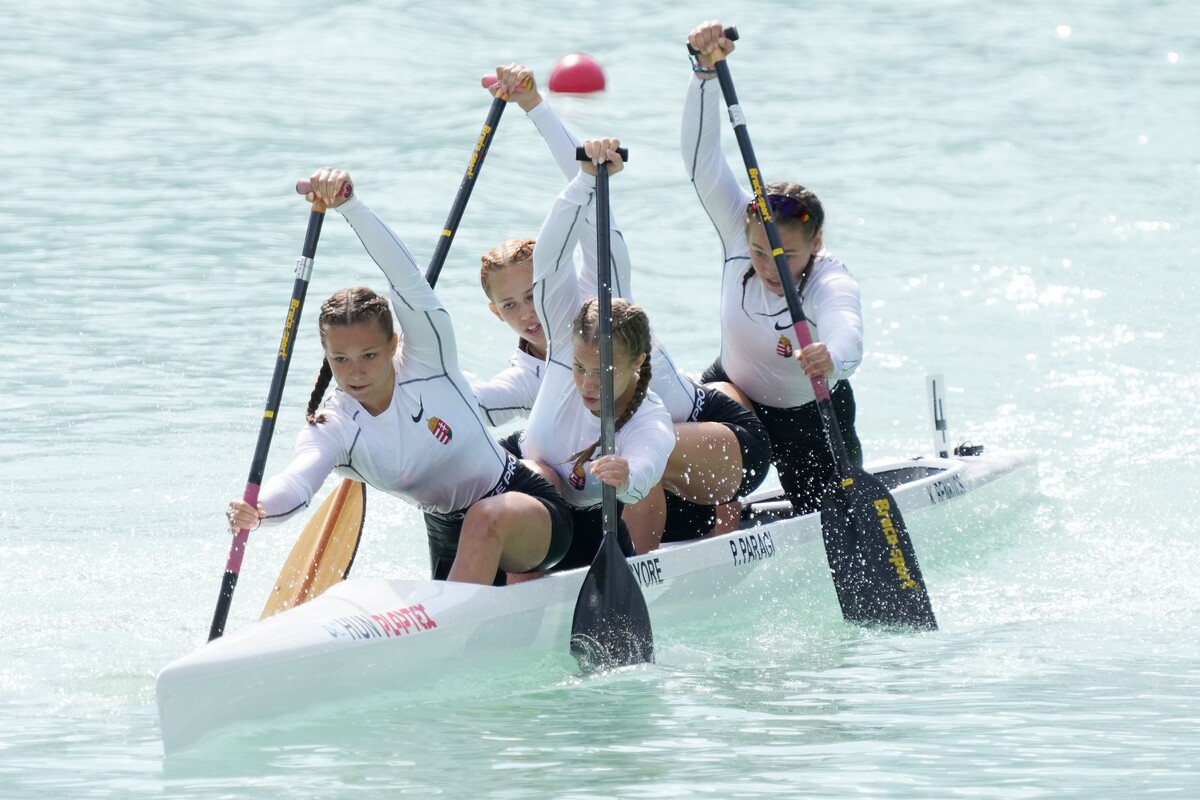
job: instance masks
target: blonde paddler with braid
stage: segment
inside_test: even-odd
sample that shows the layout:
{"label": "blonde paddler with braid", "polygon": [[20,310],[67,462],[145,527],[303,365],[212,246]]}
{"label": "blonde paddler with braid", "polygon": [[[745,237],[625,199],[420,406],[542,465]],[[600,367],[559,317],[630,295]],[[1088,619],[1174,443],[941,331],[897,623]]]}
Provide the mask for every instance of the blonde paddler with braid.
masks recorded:
{"label": "blonde paddler with braid", "polygon": [[[485,425],[468,382],[459,367],[454,330],[447,313],[403,243],[364,203],[358,191],[347,201],[340,196],[349,174],[327,168],[311,176],[314,192],[345,217],[388,280],[400,333],[395,332],[386,299],[363,287],[339,291],[323,304],[318,324],[325,362],[308,407],[309,425],[299,433],[293,462],[263,485],[256,510],[240,499],[230,502],[228,516],[233,530],[281,520],[306,507],[331,472],[354,478],[418,506],[424,512],[434,579],[493,584],[500,569],[510,573],[539,572],[552,567],[568,549],[571,537],[570,512],[551,482],[555,473],[538,474],[498,445]],[[336,391],[324,398],[331,378],[337,383]]]}
{"label": "blonde paddler with braid", "polygon": [[[587,140],[583,145],[589,158],[555,202],[538,235],[533,257],[535,305],[548,342],[545,372],[520,442],[521,454],[558,474],[562,495],[573,511],[573,546],[555,569],[566,569],[590,564],[603,538],[601,514],[602,483],[615,488],[619,503],[638,503],[659,483],[676,440],[670,415],[649,387],[652,374],[650,356],[652,345],[649,319],[641,308],[619,298],[613,298],[613,383],[616,406],[616,447],[614,455],[595,457],[600,437],[600,375],[598,302],[593,299],[583,304],[572,256],[586,217],[595,202],[595,164],[608,160],[610,175],[620,171],[622,164],[615,139]],[[618,537],[626,556],[635,552],[623,520],[618,525]]]}

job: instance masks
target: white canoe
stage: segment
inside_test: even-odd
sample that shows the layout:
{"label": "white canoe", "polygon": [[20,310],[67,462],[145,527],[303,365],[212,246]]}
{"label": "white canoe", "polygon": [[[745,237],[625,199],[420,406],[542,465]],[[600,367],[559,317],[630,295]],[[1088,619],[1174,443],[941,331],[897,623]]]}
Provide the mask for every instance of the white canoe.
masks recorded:
{"label": "white canoe", "polygon": [[[574,607],[586,569],[582,568],[503,588],[425,580],[348,579],[314,600],[206,644],[164,668],[156,681],[164,751],[173,753],[224,727],[295,713],[315,704],[372,696],[443,675],[461,665],[477,665],[500,660],[506,653],[567,652]],[[669,545],[628,560],[643,589],[656,631],[695,613],[696,603],[722,596],[766,563],[787,569],[789,564],[826,567],[819,514],[791,517],[789,504],[765,493],[751,497],[750,513],[739,532]],[[1033,462],[1033,456],[1024,452],[878,462],[867,466],[892,490],[920,555],[919,512],[954,499]],[[930,589],[936,607],[936,585]]]}

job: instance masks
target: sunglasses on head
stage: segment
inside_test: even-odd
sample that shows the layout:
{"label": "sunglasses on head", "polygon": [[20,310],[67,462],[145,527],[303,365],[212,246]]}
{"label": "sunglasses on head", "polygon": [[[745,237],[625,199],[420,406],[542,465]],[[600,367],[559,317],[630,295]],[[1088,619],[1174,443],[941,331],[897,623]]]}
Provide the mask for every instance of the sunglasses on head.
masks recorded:
{"label": "sunglasses on head", "polygon": [[[767,200],[775,217],[786,218],[795,218],[803,222],[808,222],[812,216],[806,203],[802,200],[785,195],[768,194]],[[757,203],[752,201],[747,207],[747,214],[754,214],[757,209]]]}

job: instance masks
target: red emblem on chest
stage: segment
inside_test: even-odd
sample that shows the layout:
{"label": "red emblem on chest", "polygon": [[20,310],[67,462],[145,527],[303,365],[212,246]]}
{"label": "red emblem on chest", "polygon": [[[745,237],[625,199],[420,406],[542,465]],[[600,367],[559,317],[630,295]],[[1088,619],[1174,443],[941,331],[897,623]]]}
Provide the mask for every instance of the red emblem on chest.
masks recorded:
{"label": "red emblem on chest", "polygon": [[776,349],[777,354],[782,357],[791,357],[793,354],[793,349],[790,340],[785,336],[780,336]]}
{"label": "red emblem on chest", "polygon": [[452,430],[448,424],[436,417],[430,417],[428,421],[428,426],[433,436],[443,444],[448,444],[451,440],[453,435]]}
{"label": "red emblem on chest", "polygon": [[584,488],[586,481],[586,477],[582,464],[573,469],[568,479],[569,484],[576,490],[581,490]]}

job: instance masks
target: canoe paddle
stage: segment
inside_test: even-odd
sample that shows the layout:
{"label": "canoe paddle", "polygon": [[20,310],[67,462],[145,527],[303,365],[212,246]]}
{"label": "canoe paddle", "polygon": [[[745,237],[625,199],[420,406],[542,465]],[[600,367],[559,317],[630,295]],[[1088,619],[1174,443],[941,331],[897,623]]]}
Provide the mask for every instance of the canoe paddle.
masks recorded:
{"label": "canoe paddle", "polygon": [[[294,271],[296,276],[280,342],[269,392],[243,500],[253,508],[257,507],[258,497],[284,386],[294,347],[296,336],[326,209],[324,202],[319,199],[313,200],[301,256]],[[209,634],[209,641],[219,638],[223,633],[239,575],[249,531],[243,527],[233,537],[220,592]],[[352,190],[348,185],[344,192],[347,198]]]}
{"label": "canoe paddle", "polygon": [[[648,609],[640,585],[634,577],[617,541],[619,511],[615,487],[602,484],[602,542],[580,589],[573,617],[570,649],[584,673],[653,661],[653,636]],[[602,163],[597,166],[596,196],[600,371],[601,375],[601,455],[612,455],[615,451],[615,402],[613,380],[611,257],[608,163]],[[578,160],[588,160],[581,146],[575,153]],[[624,161],[629,157],[622,148],[619,152]]]}
{"label": "canoe paddle", "polygon": [[[364,525],[365,485],[345,477],[342,482],[313,516],[299,536],[279,576],[263,612],[263,618],[316,597],[348,574],[359,543]],[[507,102],[507,97],[495,97],[473,151],[425,276],[431,287],[435,286]],[[306,195],[311,188],[307,181],[298,181],[295,191]]]}
{"label": "canoe paddle", "polygon": [[[828,444],[835,460],[835,474],[823,497],[821,511],[822,531],[828,562],[844,619],[857,623],[905,626],[936,631],[937,625],[907,529],[894,498],[880,480],[850,462],[833,409],[829,388],[823,375],[810,378]],[[779,275],[800,349],[814,343],[795,287],[771,207],[765,193],[766,181],[762,178],[723,51],[719,46],[710,54]],[[738,36],[735,28],[726,28],[725,39],[736,40]]]}
{"label": "canoe paddle", "polygon": [[347,575],[356,554],[364,523],[365,483],[345,478],[326,499],[299,536],[269,596],[260,619],[264,619],[320,595]]}

